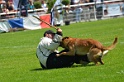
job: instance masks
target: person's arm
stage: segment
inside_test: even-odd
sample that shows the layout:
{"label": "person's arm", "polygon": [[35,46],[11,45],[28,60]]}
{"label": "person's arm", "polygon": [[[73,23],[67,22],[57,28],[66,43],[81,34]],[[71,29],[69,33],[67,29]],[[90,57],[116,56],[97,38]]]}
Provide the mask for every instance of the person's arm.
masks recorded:
{"label": "person's arm", "polygon": [[63,33],[62,35],[62,30],[59,28],[58,28],[56,33],[53,39],[54,42],[56,43],[60,43],[60,42],[62,39]]}
{"label": "person's arm", "polygon": [[59,27],[57,30],[57,33],[56,34],[63,36],[62,31]]}
{"label": "person's arm", "polygon": [[43,38],[42,39],[41,43],[42,45],[41,46],[45,48],[50,50],[54,50],[57,49],[60,44],[57,42],[55,42],[49,38],[45,37]]}

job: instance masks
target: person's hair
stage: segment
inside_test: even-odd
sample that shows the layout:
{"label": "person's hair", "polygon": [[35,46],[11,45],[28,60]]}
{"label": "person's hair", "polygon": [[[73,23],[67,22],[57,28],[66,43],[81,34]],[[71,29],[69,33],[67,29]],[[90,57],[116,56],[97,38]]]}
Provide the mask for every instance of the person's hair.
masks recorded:
{"label": "person's hair", "polygon": [[44,32],[43,36],[45,37],[46,34],[55,34],[52,30],[48,30]]}

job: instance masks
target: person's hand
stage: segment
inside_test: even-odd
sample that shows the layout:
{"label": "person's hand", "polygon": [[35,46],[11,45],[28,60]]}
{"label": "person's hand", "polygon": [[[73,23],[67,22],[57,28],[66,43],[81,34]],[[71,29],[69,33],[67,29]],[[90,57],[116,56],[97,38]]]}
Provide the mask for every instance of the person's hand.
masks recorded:
{"label": "person's hand", "polygon": [[57,27],[57,32],[62,32],[62,29],[58,28]]}

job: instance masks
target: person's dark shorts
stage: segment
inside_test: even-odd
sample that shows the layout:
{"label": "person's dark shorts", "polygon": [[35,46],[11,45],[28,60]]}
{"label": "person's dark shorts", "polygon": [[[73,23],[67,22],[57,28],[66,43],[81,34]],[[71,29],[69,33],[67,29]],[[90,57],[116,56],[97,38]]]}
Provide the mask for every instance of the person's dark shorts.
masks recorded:
{"label": "person's dark shorts", "polygon": [[55,52],[51,54],[50,55],[47,60],[47,68],[49,69],[54,68],[58,68],[69,67],[73,65],[74,63],[75,57],[73,56],[63,56],[57,57],[56,54],[58,53]]}
{"label": "person's dark shorts", "polygon": [[[75,63],[77,63],[78,64],[80,60],[84,61],[88,63],[89,63],[89,61],[87,55],[77,56],[79,55],[71,56],[67,56],[63,55],[58,57],[55,55],[58,53],[55,52],[51,54],[50,54],[47,60],[47,64],[45,65],[47,65],[47,69],[56,68],[70,67]],[[46,69],[46,67],[44,67],[40,62],[41,67],[44,69]],[[64,50],[60,52],[60,53],[64,51],[68,52],[67,51],[69,50]]]}

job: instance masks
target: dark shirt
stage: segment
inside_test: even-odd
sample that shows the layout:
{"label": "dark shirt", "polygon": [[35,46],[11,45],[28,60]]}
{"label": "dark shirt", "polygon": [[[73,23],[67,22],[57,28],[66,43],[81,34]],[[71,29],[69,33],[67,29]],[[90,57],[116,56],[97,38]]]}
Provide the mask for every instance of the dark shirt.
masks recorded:
{"label": "dark shirt", "polygon": [[10,11],[14,9],[13,8],[12,6],[8,6],[8,10]]}

